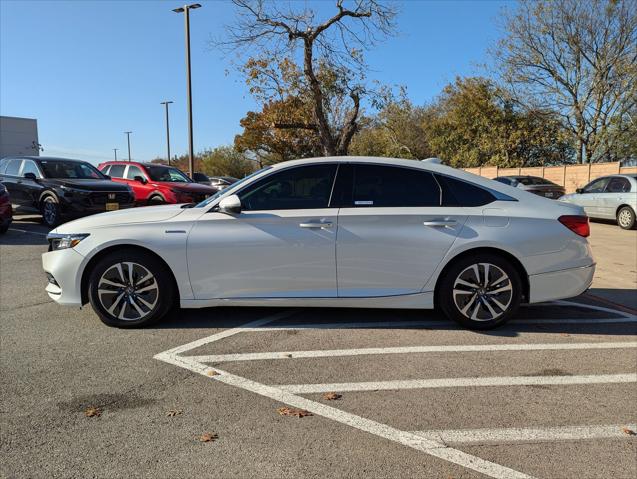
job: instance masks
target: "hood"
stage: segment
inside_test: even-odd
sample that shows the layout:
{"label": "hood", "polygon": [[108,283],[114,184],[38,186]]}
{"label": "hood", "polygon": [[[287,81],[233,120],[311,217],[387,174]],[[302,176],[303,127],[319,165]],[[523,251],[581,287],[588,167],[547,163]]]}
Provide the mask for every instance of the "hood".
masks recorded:
{"label": "hood", "polygon": [[216,189],[210,186],[197,183],[175,182],[166,182],[161,184],[168,186],[172,189],[177,190],[181,192],[188,193],[211,194],[216,193]]}
{"label": "hood", "polygon": [[97,214],[78,219],[61,225],[52,232],[59,233],[84,233],[88,232],[92,229],[116,225],[142,223],[167,221],[185,211],[180,204],[171,204],[169,205],[151,206],[125,209]]}
{"label": "hood", "polygon": [[47,178],[40,181],[52,185],[63,186],[80,189],[88,191],[111,191],[115,192],[128,191],[128,188],[126,184],[119,183],[105,179],[65,179]]}

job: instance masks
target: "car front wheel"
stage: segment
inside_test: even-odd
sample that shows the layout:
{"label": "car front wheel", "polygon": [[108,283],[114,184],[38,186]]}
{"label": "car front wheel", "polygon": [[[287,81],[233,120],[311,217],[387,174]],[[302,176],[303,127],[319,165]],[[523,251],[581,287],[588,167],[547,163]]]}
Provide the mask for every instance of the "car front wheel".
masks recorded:
{"label": "car front wheel", "polygon": [[125,250],[112,253],[100,260],[90,274],[89,285],[89,299],[93,309],[104,323],[110,326],[125,328],[131,328],[149,325],[159,320],[171,309],[175,295],[173,280],[165,265],[150,254],[135,250]]}
{"label": "car front wheel", "polygon": [[619,226],[623,229],[629,230],[634,228],[636,221],[635,212],[628,206],[623,206],[617,213],[617,222]]}
{"label": "car front wheel", "polygon": [[522,294],[521,281],[515,268],[505,259],[497,255],[483,254],[461,258],[446,271],[439,290],[439,305],[447,317],[470,329],[486,330],[494,328],[508,321],[516,312],[519,306]]}
{"label": "car front wheel", "polygon": [[42,220],[45,225],[52,228],[56,226],[60,223],[61,217],[61,213],[60,206],[56,198],[52,196],[46,196],[41,203],[41,210]]}

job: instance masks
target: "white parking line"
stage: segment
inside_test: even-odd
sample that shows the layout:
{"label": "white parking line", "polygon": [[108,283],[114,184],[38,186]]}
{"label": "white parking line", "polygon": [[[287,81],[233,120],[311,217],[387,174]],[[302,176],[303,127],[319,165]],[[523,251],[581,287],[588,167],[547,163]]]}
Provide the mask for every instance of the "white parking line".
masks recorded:
{"label": "white parking line", "polygon": [[9,231],[13,231],[18,232],[32,234],[43,236],[47,237],[47,234],[45,233],[38,232],[20,229],[13,228],[9,228]]}
{"label": "white parking line", "polygon": [[637,374],[632,373],[628,374],[587,375],[567,376],[532,376],[445,378],[417,380],[404,380],[348,383],[304,384],[279,385],[275,387],[297,394],[306,394],[336,391],[341,392],[391,390],[462,387],[505,386],[538,385],[567,385],[588,384],[621,383],[637,382]]}
{"label": "white parking line", "polygon": [[537,428],[503,428],[487,429],[415,431],[412,433],[430,440],[448,443],[476,444],[483,443],[498,443],[544,441],[577,440],[612,438],[627,438],[635,437],[626,433],[624,429],[637,431],[637,424],[633,423],[626,424],[585,426],[572,426]]}
{"label": "white parking line", "polygon": [[189,358],[201,363],[287,359],[333,357],[368,355],[404,354],[442,352],[474,352],[497,351],[526,351],[549,350],[575,350],[608,349],[637,348],[637,341],[631,342],[608,342],[586,343],[549,343],[527,344],[499,344],[477,345],[455,345],[371,348],[326,350],[292,351],[280,352],[241,353],[214,355],[190,356]]}

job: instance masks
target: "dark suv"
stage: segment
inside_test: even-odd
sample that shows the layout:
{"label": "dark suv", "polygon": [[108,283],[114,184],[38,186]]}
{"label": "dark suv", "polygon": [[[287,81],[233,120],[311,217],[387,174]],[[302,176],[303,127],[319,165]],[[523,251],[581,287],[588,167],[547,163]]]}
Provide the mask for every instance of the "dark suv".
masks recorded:
{"label": "dark suv", "polygon": [[111,181],[109,177],[101,173],[96,167],[85,161],[46,157],[7,157],[0,160],[0,180],[8,190],[12,203],[22,208],[39,211],[46,226],[53,227],[60,223],[64,217],[74,217],[134,206],[134,199],[132,192],[128,186]]}

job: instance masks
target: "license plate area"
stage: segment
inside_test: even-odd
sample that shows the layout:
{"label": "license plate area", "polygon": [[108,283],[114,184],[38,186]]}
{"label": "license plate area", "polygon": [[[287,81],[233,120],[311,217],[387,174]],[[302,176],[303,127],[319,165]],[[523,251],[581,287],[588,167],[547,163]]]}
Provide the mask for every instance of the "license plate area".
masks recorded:
{"label": "license plate area", "polygon": [[119,208],[119,203],[115,202],[107,202],[105,205],[105,210],[107,211],[111,211],[118,210]]}

